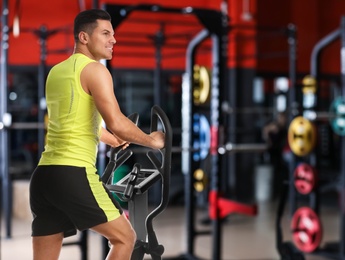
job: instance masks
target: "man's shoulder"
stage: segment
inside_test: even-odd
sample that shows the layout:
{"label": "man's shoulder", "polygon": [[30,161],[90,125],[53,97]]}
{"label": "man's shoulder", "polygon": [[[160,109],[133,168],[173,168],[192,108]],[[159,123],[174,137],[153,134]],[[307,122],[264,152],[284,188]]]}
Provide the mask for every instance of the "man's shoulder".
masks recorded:
{"label": "man's shoulder", "polygon": [[77,60],[86,60],[91,62],[95,62],[96,61],[92,59],[86,55],[82,53],[75,53],[73,54],[69,57],[69,58]]}
{"label": "man's shoulder", "polygon": [[69,62],[71,58],[71,56],[61,61],[53,66],[52,65],[52,70],[56,69],[62,66],[65,66],[68,62],[69,64]]}
{"label": "man's shoulder", "polygon": [[91,70],[94,73],[96,73],[109,72],[107,68],[101,63],[91,59],[89,62],[85,62],[84,65],[85,63],[84,69],[87,68],[87,70]]}

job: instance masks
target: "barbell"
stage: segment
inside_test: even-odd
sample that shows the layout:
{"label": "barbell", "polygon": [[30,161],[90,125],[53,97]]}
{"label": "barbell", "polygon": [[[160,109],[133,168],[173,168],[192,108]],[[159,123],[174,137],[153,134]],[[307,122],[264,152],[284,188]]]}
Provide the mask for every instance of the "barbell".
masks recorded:
{"label": "barbell", "polygon": [[16,130],[23,129],[46,129],[46,125],[45,123],[33,122],[15,122],[17,123],[13,123],[7,128],[12,129],[18,129]]}
{"label": "barbell", "polygon": [[12,116],[10,113],[6,113],[3,115],[2,122],[0,120],[0,126],[1,124],[0,130],[3,128],[20,130],[21,129],[25,130],[32,129],[46,129],[48,124],[48,118],[47,113],[44,118],[44,122],[13,122],[12,120]]}
{"label": "barbell", "polygon": [[[222,155],[228,153],[232,153],[232,152],[236,153],[247,152],[258,152],[258,153],[266,151],[269,147],[267,144],[263,143],[251,143],[243,144],[227,143],[227,144],[223,146],[219,146],[218,151],[218,153]],[[179,153],[183,151],[196,152],[204,151],[203,149],[191,147],[187,148],[183,148],[179,146],[173,146],[171,150],[173,154],[174,153]],[[150,148],[140,147],[132,147],[131,150],[136,153],[145,153],[150,150]],[[208,150],[210,149],[209,147]]]}
{"label": "barbell", "polygon": [[224,145],[219,147],[218,149],[218,153],[220,154],[231,153],[237,152],[235,153],[246,152],[258,152],[258,153],[266,151],[269,147],[268,144],[262,143],[255,143],[239,144],[231,143],[229,142]]}

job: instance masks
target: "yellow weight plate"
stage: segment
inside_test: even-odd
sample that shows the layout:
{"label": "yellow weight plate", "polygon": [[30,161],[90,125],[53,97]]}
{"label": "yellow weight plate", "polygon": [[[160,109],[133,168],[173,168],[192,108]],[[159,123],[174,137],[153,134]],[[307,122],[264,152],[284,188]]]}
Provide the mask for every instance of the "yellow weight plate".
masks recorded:
{"label": "yellow weight plate", "polygon": [[199,180],[197,181],[201,181],[205,178],[205,174],[203,170],[202,169],[198,169],[194,171],[194,179]]}
{"label": "yellow weight plate", "polygon": [[207,182],[207,177],[205,173],[202,169],[199,169],[195,170],[193,175],[194,179],[194,188],[197,192],[201,192],[205,189]]}
{"label": "yellow weight plate", "polygon": [[316,130],[313,124],[307,119],[301,116],[298,116],[292,120],[288,130],[288,141],[292,152],[298,156],[305,156],[311,152],[314,148],[316,143]]}
{"label": "yellow weight plate", "polygon": [[195,105],[202,105],[209,101],[211,84],[210,81],[210,76],[209,72],[206,67],[197,65],[194,65],[193,78],[193,100]]}
{"label": "yellow weight plate", "polygon": [[311,93],[315,94],[317,90],[317,84],[316,80],[313,76],[309,75],[308,75],[304,77],[302,81],[303,86],[302,88],[302,92],[305,94]]}

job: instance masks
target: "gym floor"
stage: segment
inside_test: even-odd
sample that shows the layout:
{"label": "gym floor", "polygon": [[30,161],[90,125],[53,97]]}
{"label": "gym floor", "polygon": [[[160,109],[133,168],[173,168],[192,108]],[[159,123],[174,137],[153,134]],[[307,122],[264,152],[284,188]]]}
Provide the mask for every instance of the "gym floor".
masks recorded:
{"label": "gym floor", "polygon": [[[228,216],[222,225],[222,260],[278,260],[279,257],[275,248],[275,227],[277,202],[263,202],[258,205],[258,214],[256,217],[235,214]],[[163,213],[154,220],[154,226],[158,240],[165,248],[164,259],[177,259],[186,252],[185,214],[183,206],[169,206]],[[30,232],[30,220],[25,220],[13,219],[13,234],[11,239],[4,239],[4,226],[2,222],[0,257],[1,260],[19,260],[32,259],[32,254]],[[339,240],[339,229],[340,219],[336,207],[332,206],[327,206],[323,208],[320,216],[323,228],[323,236],[322,243]],[[201,259],[212,259],[212,235],[206,235],[204,236],[198,236],[195,241],[195,255]],[[93,260],[102,259],[102,241],[99,235],[89,231],[89,244],[88,259]],[[80,259],[80,252],[78,246],[65,246],[62,250],[60,260],[76,260]],[[198,230],[209,230],[211,226],[202,224],[205,219],[205,212],[200,211],[196,214]],[[285,213],[282,222],[283,233],[285,241],[291,241],[291,234],[288,221]],[[314,254],[306,255],[306,260],[317,260],[326,259],[318,255]],[[78,238],[75,236],[68,239],[70,241],[74,241]],[[145,259],[152,259],[148,255]]]}

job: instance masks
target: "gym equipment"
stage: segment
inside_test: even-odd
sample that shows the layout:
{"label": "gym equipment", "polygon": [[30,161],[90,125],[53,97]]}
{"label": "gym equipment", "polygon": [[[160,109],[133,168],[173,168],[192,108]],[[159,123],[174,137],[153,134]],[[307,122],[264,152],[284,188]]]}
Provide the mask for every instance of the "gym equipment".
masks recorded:
{"label": "gym equipment", "polygon": [[314,189],[316,185],[316,177],[317,179],[316,173],[312,166],[306,163],[300,163],[296,168],[294,172],[294,183],[295,187],[299,193],[306,195],[311,193]]}
{"label": "gym equipment", "polygon": [[288,140],[290,147],[294,154],[301,156],[305,156],[311,152],[314,148],[316,143],[316,130],[313,124],[307,119],[301,116],[297,116],[292,120],[288,130]]}
{"label": "gym equipment", "polygon": [[268,149],[268,145],[264,143],[260,144],[261,143],[257,143],[239,144],[227,143],[223,146],[220,146],[218,149],[218,153],[221,154],[229,153],[234,152],[238,153],[241,152],[263,152],[267,150]]}
{"label": "gym equipment", "polygon": [[209,153],[210,143],[210,127],[207,119],[204,115],[195,113],[193,116],[193,134],[195,138],[193,138],[194,142],[193,143],[193,149],[197,150],[193,153],[193,160],[196,161],[200,161],[205,159]]}
{"label": "gym equipment", "polygon": [[307,207],[300,207],[295,213],[292,218],[291,224],[292,236],[293,241],[297,248],[304,252],[309,253],[315,251],[319,246],[321,242],[322,236],[322,226],[318,216],[311,208]]}
{"label": "gym equipment", "polygon": [[208,179],[206,173],[201,169],[196,169],[193,174],[194,180],[194,189],[198,192],[203,192],[208,182]]}
{"label": "gym equipment", "polygon": [[[294,175],[293,169],[297,160],[293,155],[289,167],[290,165],[289,179],[285,180],[282,191],[279,203],[277,217],[277,248],[282,259],[304,259],[303,252],[322,256],[326,259],[345,259],[345,245],[344,241],[345,235],[344,225],[345,199],[345,182],[343,181],[345,177],[345,160],[340,161],[340,175],[336,182],[322,183],[308,195],[310,208],[306,207],[296,210],[297,199],[295,183],[292,179]],[[333,242],[326,242],[321,248],[320,243],[322,236],[322,228],[318,215],[320,204],[319,196],[321,192],[333,190],[339,193],[339,225],[340,223],[339,238]],[[335,41],[340,38],[341,45],[340,52],[342,53],[345,47],[345,16],[341,17],[341,26],[320,40],[313,48],[311,58],[311,76],[317,80],[319,71],[319,60],[321,51]],[[280,225],[284,210],[284,206],[288,197],[289,208],[294,211],[291,227],[293,232],[293,243],[283,242],[283,238],[282,229]],[[327,119],[334,123],[336,128],[342,128],[342,122],[337,123],[334,119],[343,117],[343,103],[340,98],[338,102],[334,101],[332,105],[329,113],[323,113],[312,111],[314,114],[313,120],[321,118]],[[345,55],[341,55],[341,66],[340,70],[341,76],[341,91],[343,98],[345,91]],[[337,144],[340,148],[340,153],[339,158],[343,158],[345,151],[345,140],[343,136],[340,136],[340,140]],[[315,154],[311,154],[308,158],[312,163],[315,158]],[[291,95],[291,103],[296,102],[295,95]],[[340,106],[340,115],[336,111],[338,106]],[[298,255],[296,257],[296,250]],[[301,256],[303,258],[296,258]],[[312,110],[316,107],[312,107]]]}
{"label": "gym equipment", "polygon": [[11,129],[46,129],[46,125],[45,123],[33,122],[14,122],[16,123],[12,123],[9,127]]}
{"label": "gym equipment", "polygon": [[[147,156],[154,167],[153,169],[143,169],[140,164],[136,163],[133,167],[132,171],[115,184],[108,184],[115,170],[127,160],[133,153],[128,149],[122,151],[121,147],[111,149],[110,160],[101,178],[109,190],[118,194],[120,199],[128,202],[129,219],[138,236],[131,260],[138,260],[143,259],[145,254],[150,254],[153,260],[157,260],[162,259],[162,255],[164,251],[164,247],[159,244],[153,227],[153,219],[163,212],[168,205],[170,180],[171,158],[172,132],[170,123],[166,115],[160,107],[154,106],[151,111],[151,132],[158,130],[162,128],[165,134],[165,147],[159,150],[159,157],[151,150],[147,152]],[[162,182],[161,189],[162,193],[162,197],[159,205],[148,214],[148,189],[160,179]],[[138,120],[137,115],[133,119]]]}
{"label": "gym equipment", "polygon": [[[186,71],[183,76],[182,91],[182,171],[185,176],[185,199],[187,214],[187,253],[176,259],[197,259],[194,253],[194,249],[196,236],[211,233],[212,237],[212,259],[216,260],[221,258],[221,222],[227,215],[236,212],[251,215],[255,215],[257,210],[255,205],[247,205],[229,200],[223,197],[220,190],[220,179],[223,172],[228,173],[228,167],[223,164],[223,157],[218,148],[224,140],[218,140],[220,129],[223,123],[220,114],[221,109],[219,105],[219,100],[223,99],[222,92],[225,88],[223,84],[225,84],[224,75],[225,62],[223,49],[226,37],[218,29],[223,28],[227,16],[219,12],[217,19],[219,19],[218,28],[216,31],[210,30],[215,28],[208,27],[195,36],[191,41],[187,48],[186,67]],[[196,229],[195,221],[194,182],[194,177],[191,173],[194,169],[198,169],[201,167],[191,160],[191,152],[189,148],[192,144],[192,129],[193,125],[192,116],[195,108],[193,105],[192,94],[194,62],[195,49],[208,37],[211,37],[212,43],[212,57],[214,66],[212,69],[212,87],[210,99],[210,129],[209,133],[210,137],[209,155],[211,163],[210,178],[209,207],[209,215],[211,222],[211,231],[202,231]]]}
{"label": "gym equipment", "polygon": [[330,118],[330,123],[332,128],[335,133],[341,136],[345,136],[345,98],[343,97],[337,97],[331,104],[330,109],[330,113],[334,115],[334,116]]}
{"label": "gym equipment", "polygon": [[248,205],[227,199],[222,197],[219,193],[214,191],[210,191],[209,196],[209,213],[211,220],[219,219],[223,219],[230,214],[235,213],[239,213],[244,214],[250,216],[255,216],[257,213],[257,206],[255,205]]}
{"label": "gym equipment", "polygon": [[[226,44],[227,18],[226,14],[213,10],[191,8],[189,13],[195,15],[205,28],[195,35],[188,45],[186,53],[186,71],[183,75],[182,86],[182,139],[181,168],[185,178],[185,193],[186,225],[187,230],[186,239],[186,253],[176,259],[196,259],[194,250],[195,244],[194,242],[197,235],[203,235],[207,232],[196,230],[195,212],[194,187],[192,171],[197,168],[196,163],[192,161],[192,154],[189,148],[193,146],[193,141],[192,137],[193,131],[193,117],[194,112],[193,101],[193,79],[195,55],[197,47],[208,38],[211,38],[212,44],[212,61],[213,67],[211,68],[212,74],[211,76],[212,88],[210,99],[210,126],[210,137],[211,171],[210,173],[211,177],[210,183],[218,186],[217,175],[219,174],[217,145],[218,146],[217,136],[218,132],[219,102],[219,90],[225,82],[223,77],[226,64],[226,60],[224,56]],[[219,217],[212,220],[212,233],[213,237],[212,242],[212,259],[216,260],[220,259],[221,247],[221,231]],[[212,187],[214,190],[218,187]]]}
{"label": "gym equipment", "polygon": [[313,93],[315,94],[317,90],[317,83],[315,77],[314,77],[311,75],[307,75],[303,78],[302,82],[303,86],[302,85],[302,90],[303,94],[309,93]]}
{"label": "gym equipment", "polygon": [[332,128],[335,133],[341,136],[345,136],[345,100],[342,96],[338,97],[331,103],[330,107],[329,112],[322,112],[318,111],[318,112],[311,110],[305,110],[303,113],[303,117],[311,121],[320,120],[329,120],[330,124]]}
{"label": "gym equipment", "polygon": [[209,72],[205,66],[201,66],[196,64],[195,66],[194,64],[193,75],[193,101],[196,106],[202,105],[208,102],[210,97],[211,85]]}

